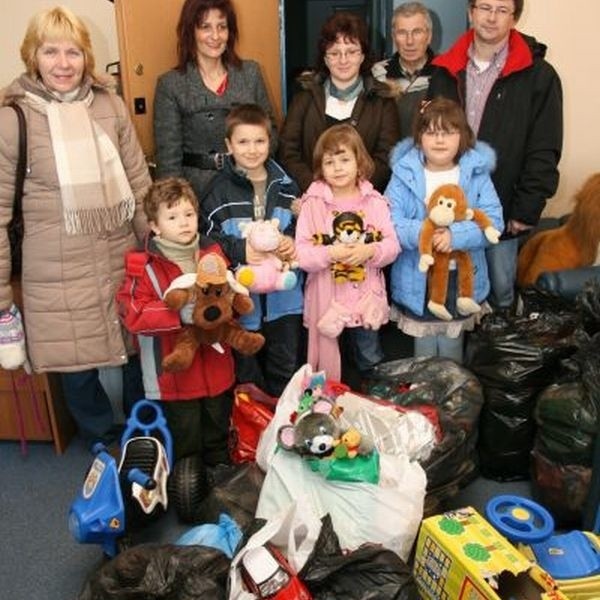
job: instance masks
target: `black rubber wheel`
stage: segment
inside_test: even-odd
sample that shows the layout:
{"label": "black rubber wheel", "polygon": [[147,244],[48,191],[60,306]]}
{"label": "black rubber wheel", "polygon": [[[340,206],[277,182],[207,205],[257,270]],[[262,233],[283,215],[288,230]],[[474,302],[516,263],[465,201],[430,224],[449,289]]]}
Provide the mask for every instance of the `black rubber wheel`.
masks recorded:
{"label": "black rubber wheel", "polygon": [[169,480],[169,501],[173,503],[178,516],[182,522],[192,523],[196,521],[196,516],[200,504],[209,492],[206,469],[198,455],[191,455],[178,460],[175,464]]}

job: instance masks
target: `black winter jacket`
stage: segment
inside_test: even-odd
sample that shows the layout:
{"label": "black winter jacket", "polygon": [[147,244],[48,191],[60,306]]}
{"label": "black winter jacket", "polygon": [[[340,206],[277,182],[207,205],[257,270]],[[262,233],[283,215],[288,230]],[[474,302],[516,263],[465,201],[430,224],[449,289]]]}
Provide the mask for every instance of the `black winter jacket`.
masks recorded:
{"label": "black winter jacket", "polygon": [[[514,30],[510,34],[507,60],[487,99],[478,134],[478,139],[488,142],[497,152],[497,168],[491,176],[503,206],[505,224],[512,219],[531,225],[537,223],[548,199],[556,192],[559,178],[558,165],[561,156],[563,135],[562,90],[560,78],[552,66],[544,60],[546,46]],[[435,58],[432,63],[437,67],[430,81],[428,97],[445,96],[456,100],[465,105],[465,85],[468,50],[475,36],[471,30],[466,33],[445,53]]]}

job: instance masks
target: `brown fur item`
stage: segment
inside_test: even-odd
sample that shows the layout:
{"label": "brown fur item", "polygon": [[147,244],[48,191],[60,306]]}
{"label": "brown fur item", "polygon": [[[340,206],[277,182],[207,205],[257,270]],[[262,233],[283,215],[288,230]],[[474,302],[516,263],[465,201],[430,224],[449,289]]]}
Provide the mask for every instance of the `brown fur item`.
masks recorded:
{"label": "brown fur item", "polygon": [[468,252],[456,250],[449,252],[438,252],[433,247],[433,236],[436,229],[448,227],[455,221],[473,220],[491,243],[498,243],[500,232],[494,228],[491,220],[482,210],[469,208],[465,194],[460,186],[453,184],[447,184],[439,187],[433,192],[428,203],[428,216],[425,220],[420,234],[419,245],[420,258],[418,267],[421,272],[428,272],[428,288],[429,298],[427,306],[430,312],[442,320],[452,320],[452,316],[444,305],[446,301],[449,273],[449,262],[455,259],[458,272],[458,285],[457,312],[465,316],[479,312],[481,308],[473,299],[473,268],[471,258]]}
{"label": "brown fur item", "polygon": [[236,283],[223,258],[217,254],[207,253],[199,260],[196,280],[192,287],[184,289],[171,289],[165,294],[164,301],[173,310],[179,310],[190,302],[194,302],[192,317],[193,324],[184,326],[178,337],[173,351],[162,359],[162,367],[167,371],[176,372],[189,368],[200,344],[212,345],[222,343],[226,343],[242,354],[251,355],[259,351],[266,340],[260,333],[245,331],[237,321],[234,316],[250,313],[253,309],[253,303],[247,292]]}
{"label": "brown fur item", "polygon": [[594,264],[597,256],[600,242],[600,173],[595,173],[589,177],[575,196],[575,206],[571,215],[563,226],[535,234],[525,243],[518,256],[517,282],[520,287],[534,285],[540,275],[544,272],[577,268]]}

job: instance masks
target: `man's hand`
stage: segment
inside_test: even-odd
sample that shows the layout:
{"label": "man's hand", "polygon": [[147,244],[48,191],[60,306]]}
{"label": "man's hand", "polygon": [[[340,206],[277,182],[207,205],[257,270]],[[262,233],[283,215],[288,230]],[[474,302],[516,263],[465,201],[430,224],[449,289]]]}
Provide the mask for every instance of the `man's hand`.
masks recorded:
{"label": "man's hand", "polygon": [[511,219],[508,222],[506,229],[507,233],[516,236],[520,235],[525,232],[533,228],[533,226],[521,222],[516,220]]}

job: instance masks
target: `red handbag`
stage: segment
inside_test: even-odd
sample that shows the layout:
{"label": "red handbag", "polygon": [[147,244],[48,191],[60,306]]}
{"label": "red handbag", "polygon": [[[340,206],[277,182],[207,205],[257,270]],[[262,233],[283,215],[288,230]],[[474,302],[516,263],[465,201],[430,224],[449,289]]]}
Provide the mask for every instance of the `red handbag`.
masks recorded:
{"label": "red handbag", "polygon": [[237,464],[255,461],[256,449],[261,434],[273,417],[278,399],[267,394],[255,385],[250,383],[236,385],[234,392],[234,400],[230,424],[229,441],[229,448],[231,461]]}

